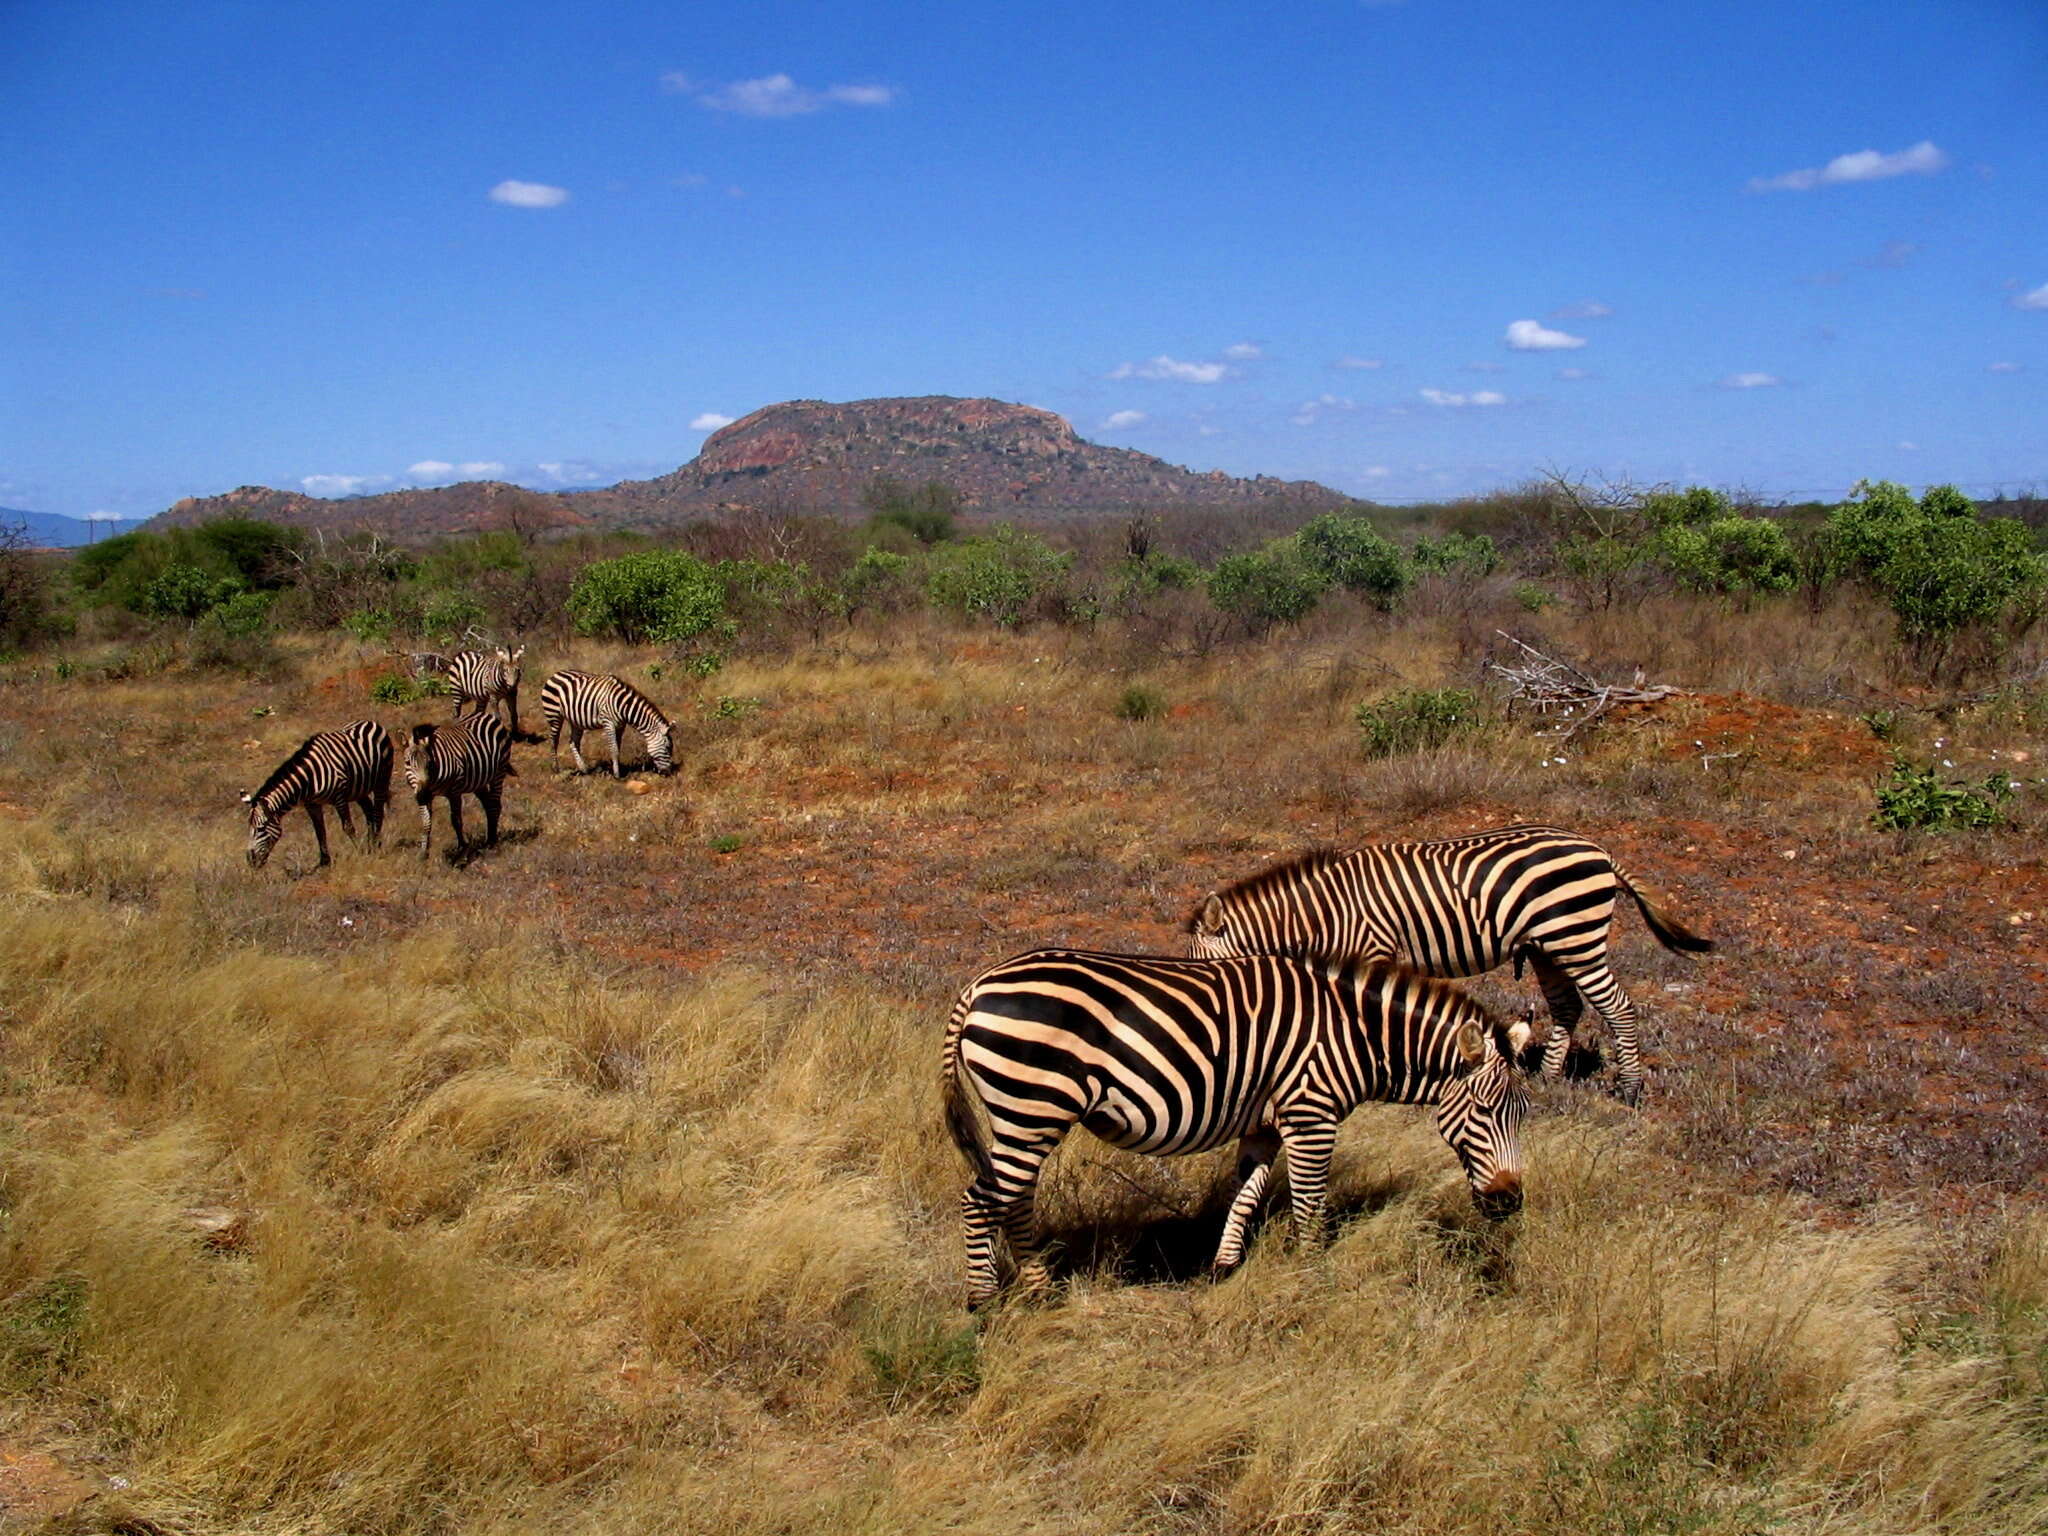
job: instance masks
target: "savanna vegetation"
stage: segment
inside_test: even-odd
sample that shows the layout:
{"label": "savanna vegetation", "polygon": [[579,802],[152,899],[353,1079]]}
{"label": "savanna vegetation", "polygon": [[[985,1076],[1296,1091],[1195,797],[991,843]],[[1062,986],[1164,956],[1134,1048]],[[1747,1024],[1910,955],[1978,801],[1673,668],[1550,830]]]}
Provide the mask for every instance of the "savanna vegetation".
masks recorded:
{"label": "savanna vegetation", "polygon": [[[1138,516],[1101,529],[1011,530],[973,521],[938,488],[876,487],[861,522],[731,519],[671,543],[490,534],[416,550],[239,524],[111,541],[66,563],[27,555],[0,695],[0,1451],[61,1461],[89,1488],[48,1530],[186,1532],[2035,1532],[2048,1522],[2048,941],[2048,723],[2036,540],[1946,492],[1873,485],[1840,507],[1769,516],[1713,493],[1549,484],[1469,503],[1260,526]],[[960,1307],[959,1160],[938,1122],[937,1043],[953,990],[983,963],[1041,942],[1168,950],[1201,892],[1302,846],[1459,832],[1521,818],[1595,835],[1723,948],[1695,962],[1617,920],[1617,969],[1644,1009],[1650,1085],[1637,1115],[1588,1080],[1538,1085],[1522,1214],[1485,1224],[1423,1111],[1363,1110],[1339,1143],[1330,1250],[1299,1255],[1276,1219],[1229,1282],[1201,1279],[1230,1191],[1228,1158],[1143,1160],[1074,1137],[1047,1177],[1044,1216],[1063,1249],[1061,1298],[973,1322]],[[519,746],[501,847],[461,865],[413,858],[402,788],[383,852],[347,848],[319,874],[301,817],[261,875],[245,869],[238,798],[305,735],[367,713],[393,727],[446,712],[395,652],[522,638],[530,679],[563,664],[628,677],[674,717],[679,774],[632,787],[549,772],[545,747]],[[1604,679],[1683,690],[1588,725],[1511,706],[1498,631]],[[1528,988],[1505,971],[1471,985],[1500,1005]]]}

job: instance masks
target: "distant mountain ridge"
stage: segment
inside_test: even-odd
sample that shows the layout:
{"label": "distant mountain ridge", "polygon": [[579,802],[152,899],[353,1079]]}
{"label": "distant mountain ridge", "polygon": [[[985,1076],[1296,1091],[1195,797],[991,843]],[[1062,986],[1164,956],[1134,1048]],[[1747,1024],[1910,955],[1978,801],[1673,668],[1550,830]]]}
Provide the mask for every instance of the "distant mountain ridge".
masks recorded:
{"label": "distant mountain ridge", "polygon": [[42,548],[71,548],[112,537],[140,526],[142,519],[83,518],[10,508],[0,508],[0,531],[20,526],[32,546]]}
{"label": "distant mountain ridge", "polygon": [[581,492],[539,492],[498,482],[474,482],[331,501],[263,486],[178,502],[152,522],[188,525],[237,512],[304,528],[373,529],[402,537],[514,527],[529,531],[575,527],[656,531],[716,513],[744,509],[817,514],[859,513],[863,489],[879,476],[917,485],[938,479],[960,493],[970,514],[1079,518],[1121,510],[1251,506],[1283,501],[1318,511],[1349,504],[1351,498],[1316,482],[1193,472],[1137,451],[1088,443],[1052,411],[990,399],[927,396],[831,402],[797,399],[764,407],[713,432],[696,458],[665,476]]}

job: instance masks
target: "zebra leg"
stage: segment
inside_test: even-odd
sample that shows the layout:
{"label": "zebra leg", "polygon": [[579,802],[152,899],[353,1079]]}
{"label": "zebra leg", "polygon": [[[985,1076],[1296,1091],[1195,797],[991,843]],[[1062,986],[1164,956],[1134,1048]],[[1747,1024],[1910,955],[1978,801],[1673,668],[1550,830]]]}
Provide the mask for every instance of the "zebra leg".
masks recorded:
{"label": "zebra leg", "polygon": [[1220,1245],[1211,1269],[1218,1278],[1238,1266],[1244,1255],[1246,1226],[1267,1190],[1274,1159],[1281,1145],[1278,1133],[1273,1127],[1262,1127],[1241,1139],[1238,1173],[1243,1182],[1232,1202]]}
{"label": "zebra leg", "polygon": [[358,839],[353,820],[350,801],[342,800],[335,805],[344,832],[353,843]]}
{"label": "zebra leg", "polygon": [[1640,1104],[1644,1075],[1637,1032],[1637,1015],[1634,1005],[1604,960],[1600,959],[1569,967],[1571,978],[1587,1003],[1598,1013],[1614,1035],[1618,1067],[1616,1094],[1623,1102],[1633,1107]]}
{"label": "zebra leg", "polygon": [[587,774],[589,768],[580,750],[580,742],[584,728],[573,726],[570,729],[570,744],[578,775]]}
{"label": "zebra leg", "polygon": [[455,857],[459,859],[466,850],[467,844],[464,830],[462,810],[462,794],[458,791],[449,793],[447,797],[452,833],[455,844]]}
{"label": "zebra leg", "polygon": [[[1574,1030],[1583,1012],[1583,1001],[1570,976],[1541,950],[1532,947],[1526,951],[1553,1022],[1553,1028],[1543,1049],[1540,1070],[1546,1076],[1558,1076],[1562,1074]],[[1525,1069],[1534,1069],[1534,1064],[1524,1060]]]}
{"label": "zebra leg", "polygon": [[432,820],[432,796],[423,796],[419,801],[421,824],[420,858],[423,862],[429,858]]}
{"label": "zebra leg", "polygon": [[324,813],[319,802],[309,801],[305,805],[315,833],[318,850],[318,867],[326,867],[331,862],[326,833]]}
{"label": "zebra leg", "polygon": [[479,792],[478,797],[484,811],[486,822],[486,846],[496,846],[498,839],[498,826],[501,804],[501,793],[495,792],[487,793]]}
{"label": "zebra leg", "polygon": [[975,1307],[993,1297],[998,1287],[993,1237],[998,1229],[1006,1236],[1017,1271],[1016,1280],[1019,1290],[1030,1295],[1051,1289],[1051,1276],[1039,1240],[1035,1210],[1036,1185],[1044,1163],[1063,1138],[1065,1125],[1026,1142],[999,1133],[991,1150],[993,1179],[977,1175],[962,1198],[969,1272],[969,1307]]}
{"label": "zebra leg", "polygon": [[1300,1113],[1282,1118],[1277,1134],[1287,1159],[1292,1214],[1297,1242],[1304,1251],[1315,1252],[1324,1246],[1328,1179],[1337,1133],[1337,1120],[1326,1113]]}
{"label": "zebra leg", "polygon": [[509,733],[514,741],[518,741],[521,735],[518,721],[517,704],[517,689],[516,684],[510,691],[506,699],[509,716]]}
{"label": "zebra leg", "polygon": [[382,827],[386,807],[384,802],[373,795],[364,798],[361,803],[365,816],[368,840],[371,847],[375,848],[381,846]]}
{"label": "zebra leg", "polygon": [[622,778],[619,737],[619,723],[615,720],[608,723],[607,731],[615,780]]}

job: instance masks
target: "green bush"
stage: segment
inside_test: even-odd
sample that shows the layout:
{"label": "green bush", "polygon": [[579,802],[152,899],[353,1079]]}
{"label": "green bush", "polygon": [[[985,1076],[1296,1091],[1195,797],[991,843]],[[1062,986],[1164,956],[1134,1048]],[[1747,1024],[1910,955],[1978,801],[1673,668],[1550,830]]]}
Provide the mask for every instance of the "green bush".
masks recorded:
{"label": "green bush", "polygon": [[1360,704],[1356,713],[1366,757],[1379,758],[1439,747],[1458,735],[1473,730],[1484,722],[1479,697],[1469,689],[1407,689],[1378,700]]}
{"label": "green bush", "polygon": [[1145,721],[1162,715],[1166,708],[1164,695],[1158,690],[1143,684],[1133,683],[1123,689],[1113,708],[1116,718],[1128,721]]}
{"label": "green bush", "polygon": [[226,603],[244,590],[238,577],[214,575],[193,564],[177,561],[165,567],[140,594],[139,611],[151,617],[196,620],[213,609]]}
{"label": "green bush", "polygon": [[964,501],[958,492],[936,479],[914,489],[890,477],[877,477],[863,491],[863,500],[877,525],[900,527],[921,545],[934,545],[954,537],[956,521]]}
{"label": "green bush", "polygon": [[1789,591],[1799,574],[1792,545],[1782,525],[1772,519],[1731,514],[1668,528],[1659,536],[1657,562],[1686,588],[1730,597]]}
{"label": "green bush", "polygon": [[1556,605],[1558,600],[1555,594],[1533,582],[1523,581],[1515,584],[1510,590],[1510,595],[1522,608],[1531,613],[1540,613]]}
{"label": "green bush", "polygon": [[[1838,507],[1827,523],[1826,558],[1836,571],[1863,581],[1886,600],[1893,612],[1900,636],[1916,660],[1936,672],[1993,663],[2040,617],[2048,569],[2028,527],[2013,518],[1980,518],[1974,505],[1951,486],[1932,487],[1916,502],[1905,486],[1883,481],[1859,483],[1854,498]],[[1959,656],[1959,641],[1976,642]]]}
{"label": "green bush", "polygon": [[1279,624],[1297,622],[1313,611],[1329,587],[1328,577],[1305,557],[1298,540],[1290,538],[1272,542],[1262,550],[1224,558],[1210,573],[1207,584],[1211,603],[1255,634],[1261,634]]}
{"label": "green bush", "polygon": [[1453,530],[1434,540],[1425,536],[1417,539],[1409,556],[1418,572],[1481,579],[1494,573],[1501,564],[1500,553],[1493,539],[1486,534],[1472,535]]}
{"label": "green bush", "polygon": [[403,706],[445,693],[444,679],[433,675],[417,678],[395,675],[386,675],[373,684],[369,694],[373,701],[396,706]]}
{"label": "green bush", "polygon": [[579,634],[611,636],[628,642],[681,644],[709,634],[730,633],[732,626],[726,614],[726,585],[712,565],[680,550],[662,550],[630,554],[590,564],[579,574],[568,600],[568,611]]}
{"label": "green bush", "polygon": [[1040,538],[1004,524],[987,535],[943,544],[932,551],[926,573],[926,592],[933,605],[1005,626],[1019,622],[1035,603],[1059,590],[1073,557],[1056,551]]}
{"label": "green bush", "polygon": [[1326,585],[1340,587],[1364,597],[1385,612],[1396,608],[1415,577],[1404,555],[1364,517],[1327,514],[1311,521],[1296,535],[1302,560]]}
{"label": "green bush", "polygon": [[1904,756],[1895,757],[1892,776],[1876,788],[1877,807],[1871,819],[1877,827],[1896,830],[1926,829],[1941,830],[1958,827],[1980,828],[1995,825],[2003,819],[2002,805],[2012,794],[2012,784],[2003,773],[1990,775],[1976,786],[1942,781],[1933,765],[1916,769]]}
{"label": "green bush", "polygon": [[240,591],[211,608],[202,621],[209,626],[216,626],[224,636],[240,639],[266,634],[270,627],[270,610],[273,599],[272,593],[257,591]]}
{"label": "green bush", "polygon": [[420,631],[426,637],[444,641],[458,638],[485,620],[487,611],[479,600],[467,592],[456,590],[443,590],[432,593],[423,601],[420,612]]}
{"label": "green bush", "polygon": [[380,645],[388,643],[395,629],[395,619],[389,610],[380,607],[353,611],[341,619],[343,629],[360,643],[367,645]]}

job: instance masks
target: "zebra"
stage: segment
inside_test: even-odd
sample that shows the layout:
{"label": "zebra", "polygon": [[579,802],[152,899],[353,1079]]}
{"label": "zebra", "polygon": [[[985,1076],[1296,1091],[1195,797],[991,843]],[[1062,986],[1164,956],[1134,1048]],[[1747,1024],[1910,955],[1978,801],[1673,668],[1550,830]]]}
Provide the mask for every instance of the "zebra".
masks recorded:
{"label": "zebra", "polygon": [[1547,825],[1516,825],[1455,838],[1373,845],[1349,853],[1321,852],[1297,857],[1207,896],[1188,918],[1189,954],[1204,958],[1273,951],[1325,957],[1401,959],[1431,976],[1471,977],[1513,960],[1517,976],[1530,963],[1557,1027],[1550,1035],[1542,1066],[1546,1073],[1560,1073],[1583,1003],[1590,1003],[1614,1034],[1618,1059],[1617,1092],[1626,1103],[1639,1103],[1643,1078],[1634,1006],[1608,966],[1608,934],[1618,892],[1633,898],[1654,937],[1668,950],[1701,953],[1715,948],[1664,911],[1596,842]]}
{"label": "zebra", "polygon": [[539,700],[548,727],[551,758],[558,757],[559,735],[566,724],[571,748],[579,774],[590,771],[579,748],[584,730],[605,729],[610,743],[614,779],[621,777],[619,742],[621,726],[630,726],[641,734],[648,753],[658,771],[666,775],[674,771],[671,743],[671,723],[647,697],[616,676],[600,676],[574,670],[560,670],[548,677]]}
{"label": "zebra", "polygon": [[433,798],[446,796],[458,858],[467,846],[462,822],[461,795],[474,794],[485,812],[488,845],[496,845],[503,781],[516,773],[510,762],[511,737],[495,711],[471,715],[443,727],[424,722],[413,727],[406,747],[404,773],[420,811],[422,831],[420,855],[423,861],[429,856]]}
{"label": "zebra", "polygon": [[1509,1025],[1449,984],[1383,961],[1318,962],[1284,954],[1210,960],[1043,949],[1020,954],[980,973],[959,994],[945,1032],[941,1086],[948,1132],[975,1172],[962,1198],[970,1308],[997,1294],[997,1231],[1007,1236],[1024,1290],[1050,1284],[1034,1218],[1034,1189],[1044,1163],[1076,1122],[1114,1146],[1154,1155],[1192,1154],[1238,1141],[1240,1184],[1212,1268],[1227,1274],[1243,1257],[1247,1223],[1265,1191],[1276,1154],[1286,1151],[1296,1236],[1309,1249],[1321,1244],[1327,1177],[1338,1125],[1362,1101],[1435,1103],[1439,1130],[1459,1157],[1479,1209],[1491,1218],[1508,1216],[1521,1204],[1520,1125],[1529,1104],[1521,1054],[1530,1041],[1534,1015]]}
{"label": "zebra", "polygon": [[372,846],[380,840],[385,809],[389,799],[394,756],[392,741],[382,724],[362,718],[335,731],[314,734],[293,751],[257,790],[243,793],[240,798],[248,807],[250,835],[245,857],[252,868],[262,868],[282,835],[282,818],[292,807],[303,806],[313,827],[319,851],[318,867],[331,863],[323,807],[336,806],[345,832],[355,838],[350,803],[362,805]]}
{"label": "zebra", "polygon": [[500,646],[492,651],[472,650],[460,652],[446,660],[445,671],[448,689],[454,697],[455,719],[461,719],[466,713],[487,712],[495,713],[500,700],[506,705],[510,733],[515,740],[520,734],[517,712],[517,696],[520,679],[520,662],[526,648],[522,645],[512,651]]}

